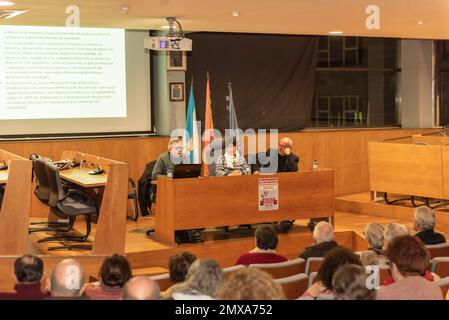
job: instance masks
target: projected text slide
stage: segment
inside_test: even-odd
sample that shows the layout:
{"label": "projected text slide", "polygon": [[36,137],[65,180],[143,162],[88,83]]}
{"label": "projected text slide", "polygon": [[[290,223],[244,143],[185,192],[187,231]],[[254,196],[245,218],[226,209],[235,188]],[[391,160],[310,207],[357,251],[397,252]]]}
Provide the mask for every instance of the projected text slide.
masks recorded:
{"label": "projected text slide", "polygon": [[27,119],[87,118],[108,117],[126,117],[126,81],[125,58],[125,37],[123,29],[105,29],[42,27],[0,26],[0,120]]}

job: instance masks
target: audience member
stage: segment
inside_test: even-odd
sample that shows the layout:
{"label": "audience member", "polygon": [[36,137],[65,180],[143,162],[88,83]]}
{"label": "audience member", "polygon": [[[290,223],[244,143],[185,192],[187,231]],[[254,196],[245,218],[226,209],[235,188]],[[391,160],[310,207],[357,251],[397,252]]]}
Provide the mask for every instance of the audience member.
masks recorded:
{"label": "audience member", "polygon": [[185,282],[176,285],[172,287],[172,293],[171,297],[176,300],[209,300],[215,298],[222,283],[223,279],[223,271],[216,261],[209,259],[199,259],[192,264],[187,274]]}
{"label": "audience member", "polygon": [[[189,252],[182,252],[170,257],[169,262],[169,272],[170,278],[174,284],[184,282],[188,271],[191,265],[197,258],[197,257]],[[162,299],[167,299],[171,297],[171,291],[173,286],[161,293]]]}
{"label": "audience member", "polygon": [[133,278],[126,283],[123,289],[123,297],[122,295],[123,300],[160,300],[160,288],[157,282],[145,276],[139,276]]}
{"label": "audience member", "polygon": [[286,298],[280,285],[276,284],[268,273],[254,268],[247,268],[245,269],[239,270],[232,274],[229,278],[225,280],[218,294],[218,299],[223,300],[282,300]]}
{"label": "audience member", "polygon": [[386,250],[388,246],[388,243],[394,239],[396,237],[404,235],[409,235],[409,232],[406,226],[401,224],[395,223],[388,223],[385,228],[384,235],[384,250]]}
{"label": "audience member", "polygon": [[122,298],[122,293],[125,283],[132,278],[132,269],[126,257],[118,254],[113,254],[113,255],[105,259],[99,271],[100,285],[96,286],[90,284],[86,286],[85,293],[91,300],[117,300]]}
{"label": "audience member", "polygon": [[368,288],[367,283],[367,279],[368,275],[366,271],[365,267],[359,265],[351,264],[347,264],[338,268],[337,272],[333,276],[332,284],[334,295],[336,300],[374,300],[375,298],[376,292],[374,288]]}
{"label": "audience member", "polygon": [[301,298],[328,299],[334,299],[333,285],[332,283],[333,277],[338,268],[346,264],[353,264],[363,266],[360,260],[360,258],[351,251],[343,247],[336,247],[327,253],[317,275],[317,280],[304,294]]}
{"label": "audience member", "polygon": [[445,243],[446,241],[445,237],[441,234],[434,231],[435,226],[436,224],[434,211],[430,208],[426,206],[422,206],[415,209],[413,222],[414,228],[417,233],[414,235],[418,238],[426,245],[432,245],[436,244]]}
{"label": "audience member", "polygon": [[313,237],[316,244],[312,246],[306,248],[305,251],[300,254],[300,258],[302,258],[306,260],[310,257],[322,257],[328,252],[338,246],[337,242],[334,239],[334,233],[333,226],[329,223],[324,221],[320,221],[315,227],[313,233]]}
{"label": "audience member", "polygon": [[429,254],[420,240],[412,236],[406,235],[394,238],[388,245],[387,254],[391,264],[391,273],[394,280],[394,283],[387,286],[383,286],[378,290],[377,297],[378,300],[442,300],[443,298],[441,290],[433,281],[429,281],[423,277],[430,260]]}
{"label": "audience member", "polygon": [[54,268],[50,279],[47,284],[49,290],[52,295],[47,299],[56,300],[74,300],[89,299],[84,295],[85,283],[85,274],[80,264],[75,259],[65,259],[57,264]]}
{"label": "audience member", "polygon": [[43,266],[43,261],[38,257],[30,255],[26,255],[16,259],[14,265],[15,292],[7,293],[0,293],[0,300],[39,300],[48,296],[48,292],[42,292],[41,287],[41,283],[44,275]]}
{"label": "audience member", "polygon": [[288,260],[287,258],[281,255],[277,254],[276,249],[278,242],[278,238],[276,230],[273,226],[267,225],[262,225],[257,228],[255,232],[256,246],[254,249],[247,253],[242,254],[237,260],[236,265],[244,265],[270,263],[274,263],[283,262]]}
{"label": "audience member", "polygon": [[364,236],[368,243],[368,251],[361,252],[360,255],[361,260],[364,265],[374,265],[387,264],[388,260],[383,249],[384,245],[384,229],[381,224],[374,222],[367,225],[364,231]]}

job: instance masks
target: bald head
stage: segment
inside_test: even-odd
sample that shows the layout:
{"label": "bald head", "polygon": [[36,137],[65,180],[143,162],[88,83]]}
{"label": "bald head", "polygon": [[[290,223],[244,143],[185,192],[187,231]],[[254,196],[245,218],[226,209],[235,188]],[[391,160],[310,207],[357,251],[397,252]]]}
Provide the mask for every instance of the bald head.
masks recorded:
{"label": "bald head", "polygon": [[320,221],[315,227],[313,233],[313,237],[317,244],[334,240],[334,233],[333,226],[329,223],[324,221]]}
{"label": "bald head", "polygon": [[148,277],[143,276],[135,277],[128,281],[124,288],[123,295],[123,300],[160,300],[160,288],[157,282],[153,280]]}
{"label": "bald head", "polygon": [[72,259],[65,259],[56,265],[52,273],[50,286],[51,296],[56,297],[76,297],[81,296],[83,292],[83,288],[85,280],[84,273],[80,264],[76,260]]}
{"label": "bald head", "polygon": [[282,156],[289,155],[291,152],[291,150],[293,143],[292,139],[288,137],[284,137],[280,139],[278,146],[278,153]]}

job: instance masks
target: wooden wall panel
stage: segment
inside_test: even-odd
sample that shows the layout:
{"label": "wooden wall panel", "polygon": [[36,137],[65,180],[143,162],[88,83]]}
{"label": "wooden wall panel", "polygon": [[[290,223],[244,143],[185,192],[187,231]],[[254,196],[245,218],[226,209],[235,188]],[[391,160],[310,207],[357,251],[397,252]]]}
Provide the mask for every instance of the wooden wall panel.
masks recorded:
{"label": "wooden wall panel", "polygon": [[[367,191],[369,190],[367,142],[403,136],[425,133],[433,131],[432,129],[403,130],[399,129],[362,129],[358,130],[309,131],[286,133],[279,136],[290,136],[294,142],[293,151],[300,156],[302,161],[301,168],[309,169],[313,160],[318,160],[320,167],[335,169],[335,194],[339,195]],[[157,158],[167,147],[168,137],[148,137],[144,138],[111,138],[84,140],[26,141],[20,142],[0,142],[0,148],[22,156],[27,157],[33,152],[56,159],[60,158],[63,150],[74,150],[128,163],[131,177],[137,180],[144,169],[146,163]]]}

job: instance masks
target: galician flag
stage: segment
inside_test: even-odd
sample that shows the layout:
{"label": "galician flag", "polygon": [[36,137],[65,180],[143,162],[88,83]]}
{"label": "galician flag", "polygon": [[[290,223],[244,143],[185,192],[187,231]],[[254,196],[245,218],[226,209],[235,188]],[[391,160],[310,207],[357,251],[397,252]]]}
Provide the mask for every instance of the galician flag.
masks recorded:
{"label": "galician flag", "polygon": [[192,83],[190,90],[186,120],[185,132],[183,138],[184,150],[186,157],[190,163],[197,164],[201,163],[201,157],[200,138],[197,120],[196,114],[194,97],[193,90],[193,85]]}

